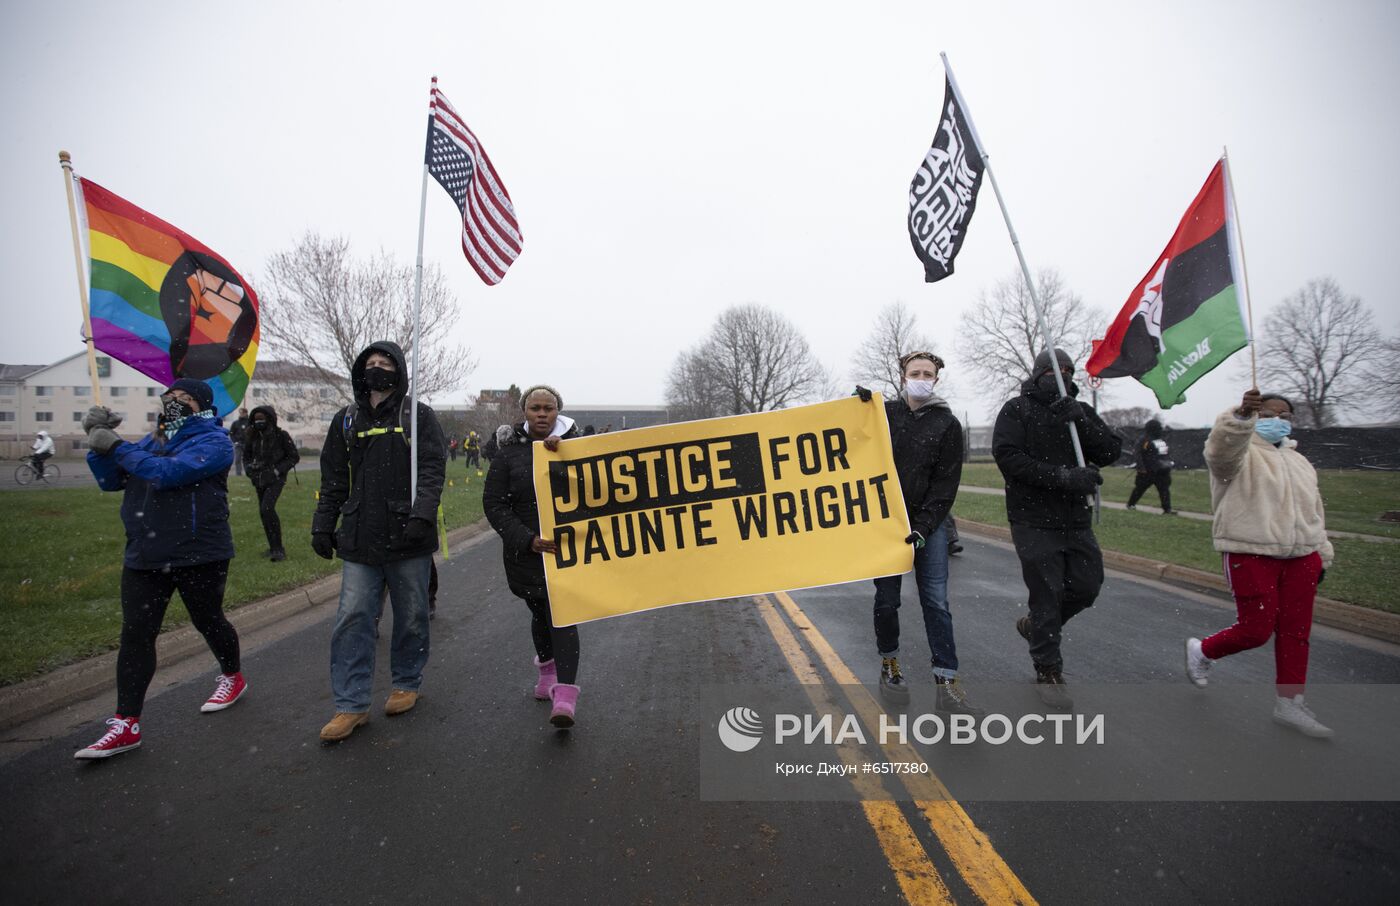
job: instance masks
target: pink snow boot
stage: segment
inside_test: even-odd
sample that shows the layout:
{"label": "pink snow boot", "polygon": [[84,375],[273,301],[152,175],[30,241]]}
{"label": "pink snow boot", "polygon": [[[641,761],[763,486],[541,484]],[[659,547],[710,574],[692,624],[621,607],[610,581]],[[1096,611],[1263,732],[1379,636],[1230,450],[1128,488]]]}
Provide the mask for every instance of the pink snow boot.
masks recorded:
{"label": "pink snow boot", "polygon": [[553,686],[551,695],[553,704],[550,720],[551,724],[557,728],[566,729],[574,725],[576,704],[580,689],[577,685],[558,683]]}
{"label": "pink snow boot", "polygon": [[557,673],[554,659],[542,662],[537,656],[533,662],[538,669],[539,677],[534,689],[534,696],[537,701],[551,701],[551,691],[557,683]]}

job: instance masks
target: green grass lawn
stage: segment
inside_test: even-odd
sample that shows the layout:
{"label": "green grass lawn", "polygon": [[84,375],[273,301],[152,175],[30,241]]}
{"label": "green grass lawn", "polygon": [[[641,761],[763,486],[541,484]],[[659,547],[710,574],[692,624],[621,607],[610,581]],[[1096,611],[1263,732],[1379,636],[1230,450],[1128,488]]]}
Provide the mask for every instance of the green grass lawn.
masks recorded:
{"label": "green grass lawn", "polygon": [[[1155,511],[1125,511],[1105,508],[1095,532],[1103,548],[1214,572],[1221,570],[1220,554],[1213,550],[1210,522],[1164,516]],[[1346,602],[1400,613],[1400,545],[1337,538],[1334,542],[1336,559],[1323,585],[1323,596]],[[1004,497],[967,493],[959,495],[953,514],[960,518],[997,525],[1007,525]]]}
{"label": "green grass lawn", "polygon": [[[122,494],[100,492],[96,487],[10,491],[0,494],[0,513],[14,533],[0,562],[0,685],[13,683],[118,646],[120,628],[119,583],[125,538],[118,514]],[[230,511],[237,555],[230,567],[225,606],[236,607],[311,581],[339,569],[339,561],[320,560],[309,548],[309,531],[320,476],[313,467],[289,482],[278,504],[288,559],[275,565],[259,556],[266,546],[253,490],[246,478],[230,477]],[[480,519],[482,479],[459,468],[448,468],[453,485],[445,489],[443,504],[449,530]],[[165,622],[167,629],[189,621],[183,606],[173,600]]]}
{"label": "green grass lawn", "polygon": [[[1320,470],[1318,474],[1326,508],[1326,520],[1328,529],[1400,538],[1400,526],[1380,523],[1376,519],[1383,511],[1400,509],[1400,473],[1356,470]],[[1171,492],[1173,507],[1185,511],[1211,513],[1209,479],[1205,470],[1178,470],[1173,473]],[[1134,485],[1135,470],[1114,467],[1102,471],[1105,480],[1102,491],[1104,500],[1126,503]],[[998,468],[993,463],[968,463],[963,468],[963,484],[1002,488],[1004,484]],[[1150,487],[1140,504],[1154,511],[1160,507],[1156,489]]]}

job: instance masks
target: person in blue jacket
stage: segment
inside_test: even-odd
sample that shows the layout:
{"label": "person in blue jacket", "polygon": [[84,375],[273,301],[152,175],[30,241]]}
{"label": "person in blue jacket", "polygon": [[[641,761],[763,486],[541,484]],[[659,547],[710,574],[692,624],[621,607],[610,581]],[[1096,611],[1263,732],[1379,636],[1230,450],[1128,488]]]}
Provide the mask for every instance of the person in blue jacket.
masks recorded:
{"label": "person in blue jacket", "polygon": [[160,398],[162,407],[156,430],[137,443],[124,442],[114,431],[121,419],[102,406],[91,407],[82,424],[89,433],[88,464],[103,491],[124,491],[121,514],[127,538],[120,589],[123,618],[117,666],[117,711],[103,737],[74,755],[79,759],[102,759],[141,745],[140,719],[145,695],[156,669],[156,639],[173,592],[178,590],[196,628],[201,632],[221,667],[216,690],[200,710],[211,713],[231,706],[248,688],[240,671],[240,639],[222,609],[228,565],[235,553],[229,519],[226,479],[234,454],[232,441],[217,416],[211,388],[201,380],[179,379]]}

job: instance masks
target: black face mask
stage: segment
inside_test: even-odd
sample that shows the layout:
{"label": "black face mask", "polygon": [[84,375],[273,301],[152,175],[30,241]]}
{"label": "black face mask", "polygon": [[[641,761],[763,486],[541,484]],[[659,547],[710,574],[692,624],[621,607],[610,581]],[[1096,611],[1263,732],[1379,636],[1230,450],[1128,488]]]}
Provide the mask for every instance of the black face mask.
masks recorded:
{"label": "black face mask", "polygon": [[[1047,372],[1036,379],[1036,386],[1039,391],[1045,394],[1057,397],[1059,393],[1054,372]],[[1065,379],[1066,393],[1071,397],[1077,396],[1078,387],[1071,379]]]}
{"label": "black face mask", "polygon": [[195,410],[178,399],[172,398],[162,403],[162,414],[166,420],[171,421],[188,417],[194,414]]}
{"label": "black face mask", "polygon": [[383,391],[391,389],[397,386],[399,379],[397,372],[377,367],[365,368],[364,377],[366,386],[372,391]]}
{"label": "black face mask", "polygon": [[268,423],[264,420],[257,420],[252,422],[252,427],[256,430],[261,431],[266,429]]}

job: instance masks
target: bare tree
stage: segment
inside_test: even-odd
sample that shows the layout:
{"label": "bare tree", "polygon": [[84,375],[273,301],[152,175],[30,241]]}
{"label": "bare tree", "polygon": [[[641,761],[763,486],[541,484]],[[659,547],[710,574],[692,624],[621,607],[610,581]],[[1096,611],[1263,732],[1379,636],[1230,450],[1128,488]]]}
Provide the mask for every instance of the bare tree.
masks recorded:
{"label": "bare tree", "polygon": [[[1017,271],[982,292],[976,306],[962,315],[959,342],[968,370],[983,379],[984,386],[1004,397],[1012,394],[1029,375],[1036,355],[1046,344],[1033,301],[1021,273]],[[1057,346],[1068,352],[1081,367],[1090,352],[1092,339],[1104,320],[1100,312],[1085,305],[1082,299],[1070,290],[1057,270],[1046,267],[1036,275],[1037,289]]]}
{"label": "bare tree", "polygon": [[700,346],[680,353],[668,384],[667,401],[676,414],[683,412],[690,417],[761,412],[820,397],[829,390],[831,381],[827,369],[815,359],[804,337],[791,323],[771,309],[755,304],[732,307],[721,314]]}
{"label": "bare tree", "polygon": [[[349,389],[344,380],[358,354],[374,340],[393,340],[412,362],[415,267],[398,262],[385,252],[360,260],[352,256],[348,240],[342,237],[327,238],[309,230],[291,250],[275,253],[265,267],[261,315],[262,338],[277,357],[314,368],[347,402]],[[459,315],[458,303],[437,266],[430,266],[423,270],[419,359],[416,380],[418,393],[427,397],[461,386],[475,366],[468,349],[448,342]]]}
{"label": "bare tree", "polygon": [[705,357],[701,347],[682,352],[678,357],[667,380],[665,397],[670,416],[675,421],[685,421],[715,417],[726,413],[725,401],[720,382],[711,364]]}
{"label": "bare tree", "polygon": [[1344,408],[1359,403],[1366,373],[1384,352],[1384,343],[1373,322],[1371,313],[1358,296],[1347,296],[1331,277],[1311,280],[1266,317],[1263,328],[1255,338],[1259,380],[1262,388],[1291,396],[1299,410],[1295,415],[1301,426],[1324,427],[1335,424]]}
{"label": "bare tree", "polygon": [[895,302],[883,308],[877,315],[871,331],[852,356],[851,376],[856,382],[883,393],[888,397],[897,396],[901,386],[899,359],[903,354],[914,351],[934,351],[931,343],[925,335],[918,331],[915,316],[902,302]]}
{"label": "bare tree", "polygon": [[1400,416],[1400,337],[1391,337],[1382,341],[1380,352],[1375,357],[1365,376],[1378,402],[1377,407],[1378,412],[1391,416]]}

